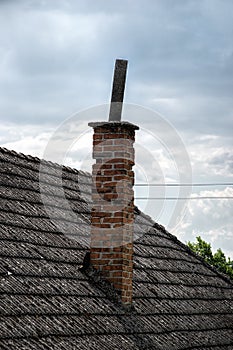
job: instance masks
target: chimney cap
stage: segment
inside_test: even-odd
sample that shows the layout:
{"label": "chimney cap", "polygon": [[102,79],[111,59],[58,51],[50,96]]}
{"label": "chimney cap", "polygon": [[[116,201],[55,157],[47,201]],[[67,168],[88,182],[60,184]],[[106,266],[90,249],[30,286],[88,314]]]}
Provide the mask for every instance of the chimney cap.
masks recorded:
{"label": "chimney cap", "polygon": [[100,122],[90,122],[89,121],[88,126],[95,128],[100,127],[104,127],[113,128],[121,126],[130,128],[131,129],[135,130],[139,130],[139,127],[136,125],[126,121],[104,121]]}

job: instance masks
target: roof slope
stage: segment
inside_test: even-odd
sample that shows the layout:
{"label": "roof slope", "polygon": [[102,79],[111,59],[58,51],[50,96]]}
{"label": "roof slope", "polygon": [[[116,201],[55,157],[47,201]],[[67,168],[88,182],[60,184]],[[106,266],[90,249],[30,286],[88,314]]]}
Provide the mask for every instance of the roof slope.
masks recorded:
{"label": "roof slope", "polygon": [[[0,349],[83,349],[128,349],[232,349],[233,339],[232,330],[233,318],[232,285],[226,277],[208,266],[173,236],[139,211],[135,209],[136,217],[135,232],[139,238],[135,241],[134,270],[134,309],[127,313],[115,300],[109,290],[104,288],[99,280],[79,270],[88,247],[91,178],[89,174],[47,162],[42,162],[47,168],[48,178],[44,177],[44,198],[53,199],[49,214],[45,210],[40,196],[39,177],[40,159],[28,156],[0,148],[0,196],[1,200],[0,219],[0,312],[1,316],[0,337]],[[61,170],[65,195],[75,216],[74,220],[66,216],[57,184],[58,175]],[[80,234],[79,240],[69,239],[74,235]],[[61,233],[68,227],[69,237]]]}

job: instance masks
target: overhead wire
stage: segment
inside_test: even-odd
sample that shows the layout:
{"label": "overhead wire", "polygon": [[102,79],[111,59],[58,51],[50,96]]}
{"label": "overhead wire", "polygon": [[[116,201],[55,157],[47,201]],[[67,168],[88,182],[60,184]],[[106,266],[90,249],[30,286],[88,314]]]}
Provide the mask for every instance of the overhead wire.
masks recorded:
{"label": "overhead wire", "polygon": [[206,199],[233,199],[233,196],[201,196],[197,196],[195,197],[136,197],[133,199],[138,200],[189,200]]}
{"label": "overhead wire", "polygon": [[149,184],[143,183],[138,183],[134,185],[138,187],[146,187],[144,186],[150,187],[148,186],[157,187],[163,186],[174,187],[190,186],[194,187],[205,186],[233,186],[233,183],[182,183],[171,183],[155,184],[151,183],[153,184],[147,183]]}
{"label": "overhead wire", "polygon": [[[187,186],[185,187],[191,186],[189,187],[218,186],[233,186],[233,183],[229,182],[223,182],[219,183],[215,182],[217,183],[165,183],[161,184],[147,183],[149,184],[143,183],[138,183],[134,185],[137,187],[180,187]],[[193,197],[135,197],[135,199],[140,200],[186,200],[207,199],[233,199],[233,196],[197,196]]]}

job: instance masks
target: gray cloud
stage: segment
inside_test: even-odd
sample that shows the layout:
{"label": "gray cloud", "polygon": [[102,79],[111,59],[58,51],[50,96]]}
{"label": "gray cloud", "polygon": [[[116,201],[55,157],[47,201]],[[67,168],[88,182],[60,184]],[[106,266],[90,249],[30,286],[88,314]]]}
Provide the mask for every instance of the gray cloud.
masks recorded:
{"label": "gray cloud", "polygon": [[[25,1],[19,2],[13,1],[0,3],[2,29],[1,33],[2,73],[0,110],[1,118],[17,122],[33,120],[34,123],[47,122],[54,123],[82,107],[105,102],[109,100],[113,61],[118,56],[129,58],[129,75],[126,96],[129,100],[156,108],[156,97],[179,99],[183,105],[182,109],[171,111],[180,128],[191,125],[199,131],[201,123],[208,130],[229,130],[233,103],[231,98],[233,91],[232,68],[233,49],[232,44],[233,28],[231,16],[233,5],[231,1],[166,1],[146,1],[143,5],[139,2],[127,1],[100,1],[96,4],[91,1]],[[146,98],[143,91],[146,85]],[[218,122],[221,112],[221,123]],[[211,115],[212,123],[208,123]]]}
{"label": "gray cloud", "polygon": [[[168,119],[183,137],[192,162],[194,180],[207,182],[231,179],[232,169],[233,57],[233,2],[229,0],[156,0],[121,0],[117,1],[113,0],[65,0],[8,0],[0,2],[0,21],[1,25],[0,38],[0,116],[2,124],[0,135],[1,144],[19,151],[40,155],[54,128],[71,114],[94,105],[106,103],[110,98],[111,82],[114,59],[120,57],[129,59],[129,68],[125,101],[145,106],[157,111]],[[169,161],[157,146],[152,151],[159,165],[151,176],[154,182],[161,178],[160,169],[167,179],[174,180]],[[156,130],[157,122],[155,118],[148,118],[140,114],[132,116],[131,121],[137,123],[146,130]],[[186,237],[198,228],[199,209],[196,207],[192,226]],[[211,233],[214,229],[207,221],[215,222],[211,218],[204,221],[200,227]],[[69,164],[79,166],[82,162],[71,151]],[[230,232],[230,215],[225,218],[226,232]],[[150,162],[145,158],[140,168],[147,167]],[[170,137],[171,148],[176,152],[176,145]],[[152,143],[143,138],[146,146],[149,150]],[[86,148],[78,150],[82,158],[85,154]],[[155,211],[151,202],[149,210],[152,215]],[[105,118],[106,113],[94,117],[100,119]],[[218,211],[224,214],[224,207],[218,206]],[[208,208],[209,204],[204,203],[203,207]],[[219,221],[216,226],[222,227]],[[93,116],[86,116],[86,120]]]}

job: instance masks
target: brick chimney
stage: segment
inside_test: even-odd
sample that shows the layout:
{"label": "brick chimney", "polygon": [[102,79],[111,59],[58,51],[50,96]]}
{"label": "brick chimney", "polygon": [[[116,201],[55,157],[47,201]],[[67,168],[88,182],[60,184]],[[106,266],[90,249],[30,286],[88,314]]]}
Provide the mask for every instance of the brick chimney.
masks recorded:
{"label": "brick chimney", "polygon": [[134,152],[133,145],[135,138],[135,130],[140,129],[131,123],[120,121],[105,122],[88,123],[94,129],[93,142],[93,157],[97,162],[93,165],[92,182],[92,195],[93,205],[91,217],[91,236],[90,259],[92,266],[99,271],[107,280],[111,282],[120,295],[123,304],[128,305],[132,304],[132,284],[133,262],[133,234],[134,212],[134,195],[133,191],[134,179],[134,173],[132,170],[134,163]]}

